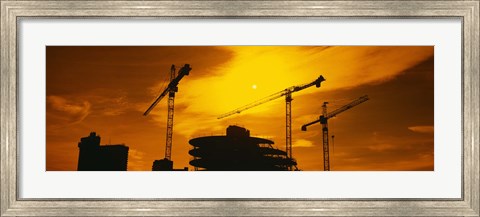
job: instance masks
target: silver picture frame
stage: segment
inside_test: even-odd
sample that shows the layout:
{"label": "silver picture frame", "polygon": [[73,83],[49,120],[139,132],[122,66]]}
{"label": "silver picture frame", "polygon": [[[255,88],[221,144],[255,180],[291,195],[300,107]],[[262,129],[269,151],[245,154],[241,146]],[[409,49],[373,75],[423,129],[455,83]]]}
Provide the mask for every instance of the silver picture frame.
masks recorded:
{"label": "silver picture frame", "polygon": [[[258,1],[91,1],[87,0],[71,1],[29,1],[1,0],[1,78],[0,82],[1,160],[0,172],[1,176],[1,216],[339,216],[479,216],[479,155],[479,103],[480,99],[479,76],[479,1],[396,1]],[[454,18],[461,18],[462,22],[462,138],[462,197],[458,199],[347,199],[328,200],[324,199],[202,199],[154,200],[121,199],[101,200],[82,199],[78,200],[40,199],[31,200],[18,197],[18,135],[22,133],[18,127],[19,109],[18,105],[19,97],[18,61],[19,55],[17,48],[18,33],[17,24],[20,19],[33,17],[63,17],[67,18],[104,17],[124,17],[128,19],[138,17],[240,18],[260,18],[264,17],[299,18],[431,18],[435,19]]]}

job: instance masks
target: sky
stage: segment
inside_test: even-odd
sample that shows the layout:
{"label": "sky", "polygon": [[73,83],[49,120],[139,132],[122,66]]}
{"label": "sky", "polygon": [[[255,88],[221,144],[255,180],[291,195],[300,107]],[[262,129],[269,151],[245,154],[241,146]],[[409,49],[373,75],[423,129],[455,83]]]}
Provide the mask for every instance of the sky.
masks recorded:
{"label": "sky", "polygon": [[292,94],[292,153],[298,164],[298,168],[305,171],[323,171],[322,133],[320,124],[310,125],[307,131],[301,131],[301,125],[318,119],[322,112],[323,103],[328,102],[328,111],[332,111],[364,95],[371,99],[328,120],[329,136],[335,135],[334,141],[330,141],[330,169],[336,171],[434,171],[434,46],[84,46],[46,46],[46,171],[73,171],[77,169],[80,138],[88,136],[91,131],[101,136],[101,144],[126,144],[129,148],[128,171],[150,171],[154,160],[164,159],[165,155],[167,112],[167,97],[162,100],[147,117],[142,115],[168,83],[172,63],[179,69],[185,64],[190,64],[192,71],[180,81],[175,99],[172,156],[175,168],[191,167],[188,162],[193,158],[187,153],[193,147],[187,142],[192,138],[214,135],[224,135],[228,125],[237,125],[249,129],[252,136],[274,140],[274,147],[285,150],[285,101],[283,97],[222,119],[216,119],[222,114],[290,87],[312,82],[321,75],[326,79],[318,89],[314,86]]}

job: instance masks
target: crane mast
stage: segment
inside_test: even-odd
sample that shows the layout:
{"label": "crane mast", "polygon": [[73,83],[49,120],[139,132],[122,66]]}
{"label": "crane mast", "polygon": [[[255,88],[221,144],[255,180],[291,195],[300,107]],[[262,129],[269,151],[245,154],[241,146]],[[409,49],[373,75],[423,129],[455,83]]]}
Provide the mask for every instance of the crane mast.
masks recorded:
{"label": "crane mast", "polygon": [[[286,152],[288,157],[292,158],[292,138],[291,133],[292,135],[291,124],[291,109],[292,93],[300,91],[314,85],[318,88],[321,86],[321,82],[325,81],[325,79],[321,74],[317,79],[309,83],[301,85],[295,86],[290,87],[259,100],[238,108],[232,111],[222,114],[217,118],[220,119],[236,114],[238,114],[244,111],[257,106],[276,99],[285,96],[286,108]],[[290,167],[289,169],[291,170],[294,168]]]}
{"label": "crane mast", "polygon": [[[329,172],[330,168],[329,148],[328,128],[328,119],[325,119],[321,121],[322,125],[322,136],[323,140],[322,142],[323,146],[324,164],[324,170]],[[322,113],[324,117],[327,117],[327,106],[328,102],[324,102],[324,103],[322,106]]]}
{"label": "crane mast", "polygon": [[[171,154],[173,138],[173,124],[174,108],[174,104],[175,94],[178,90],[178,86],[174,88],[170,88],[169,91],[168,105],[167,122],[166,142],[165,155],[165,159],[171,160]],[[170,78],[170,82],[172,82],[175,77],[175,70],[176,70],[174,65],[172,65],[171,70]]]}
{"label": "crane mast", "polygon": [[323,153],[324,161],[324,171],[330,171],[329,145],[328,130],[328,119],[329,119],[345,111],[366,101],[370,98],[366,95],[365,95],[329,113],[327,113],[327,106],[328,102],[324,102],[322,106],[322,115],[316,120],[306,124],[302,125],[301,129],[302,131],[306,131],[308,126],[312,125],[316,123],[320,123],[322,126]]}
{"label": "crane mast", "polygon": [[168,94],[168,108],[167,123],[166,144],[165,155],[165,159],[171,160],[172,139],[173,135],[173,125],[174,109],[174,105],[175,93],[178,92],[178,83],[184,76],[188,75],[191,69],[189,64],[185,64],[179,71],[177,76],[176,71],[175,65],[171,65],[170,76],[170,81],[167,87],[155,100],[145,112],[143,115],[147,116],[158,103]]}
{"label": "crane mast", "polygon": [[[291,126],[291,101],[293,100],[291,96],[291,93],[288,93],[285,98],[286,104],[286,149],[287,157],[293,158],[292,157],[292,139],[291,135],[292,131]],[[291,166],[289,169],[292,170]]]}

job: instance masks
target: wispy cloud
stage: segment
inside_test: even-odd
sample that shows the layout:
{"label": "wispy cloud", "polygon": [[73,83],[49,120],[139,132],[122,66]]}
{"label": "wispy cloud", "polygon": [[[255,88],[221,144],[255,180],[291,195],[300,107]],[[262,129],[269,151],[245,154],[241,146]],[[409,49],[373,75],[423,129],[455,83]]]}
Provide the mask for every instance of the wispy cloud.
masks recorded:
{"label": "wispy cloud", "polygon": [[294,142],[292,145],[294,147],[313,147],[313,143],[311,141],[303,139],[299,139],[295,141]]}
{"label": "wispy cloud", "polygon": [[[400,47],[379,46],[371,47],[353,47],[342,46],[325,49],[324,47],[290,47],[260,46],[254,47],[240,46],[238,47],[228,47],[234,54],[232,59],[217,67],[220,72],[214,76],[199,79],[187,78],[181,84],[183,100],[179,97],[176,103],[187,103],[192,111],[201,113],[218,115],[241,106],[263,98],[291,86],[309,83],[322,74],[327,80],[322,83],[321,92],[347,88],[351,88],[368,84],[377,84],[388,81],[401,74],[406,70],[433,56],[433,47]],[[271,109],[275,104],[269,103],[248,111],[255,113]],[[319,89],[309,88],[295,94],[295,97],[307,94],[317,93]],[[192,69],[192,75],[196,72]]]}
{"label": "wispy cloud", "polygon": [[146,154],[143,152],[136,149],[134,149],[130,147],[129,149],[128,158],[128,170],[131,171],[140,170],[144,170],[150,166],[147,161],[145,161]]}
{"label": "wispy cloud", "polygon": [[409,130],[414,132],[421,133],[434,133],[434,126],[411,126],[413,127],[408,127]]}
{"label": "wispy cloud", "polygon": [[47,96],[47,105],[52,110],[49,110],[48,115],[53,118],[60,120],[69,124],[79,123],[83,120],[89,115],[91,107],[91,103],[87,101],[83,101],[77,102],[79,101],[68,100],[65,98],[59,96],[55,96],[51,95],[52,96]]}
{"label": "wispy cloud", "polygon": [[130,109],[130,103],[129,105],[128,100],[123,94],[122,96],[102,97],[92,97],[92,99],[96,99],[95,101],[94,108],[96,113],[100,113],[105,115],[108,116],[117,116],[123,114],[129,109]]}
{"label": "wispy cloud", "polygon": [[380,152],[385,151],[394,150],[398,148],[397,146],[387,143],[382,143],[380,144],[376,144],[368,146],[368,150],[369,149],[373,151],[377,151]]}
{"label": "wispy cloud", "polygon": [[324,73],[327,74],[328,85],[326,82],[324,89],[350,88],[364,84],[384,82],[390,80],[410,68],[432,56],[433,56],[433,47],[420,46],[418,47],[392,47],[386,46],[364,47],[360,46],[355,49],[341,46],[328,49],[324,51],[312,55],[310,60],[316,60]]}

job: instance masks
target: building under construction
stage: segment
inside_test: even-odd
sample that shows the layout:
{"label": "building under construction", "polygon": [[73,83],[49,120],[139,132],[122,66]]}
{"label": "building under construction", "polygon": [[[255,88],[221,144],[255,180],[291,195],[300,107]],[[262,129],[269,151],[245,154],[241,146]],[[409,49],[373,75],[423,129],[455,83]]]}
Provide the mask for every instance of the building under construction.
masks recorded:
{"label": "building under construction", "polygon": [[229,126],[226,130],[226,136],[208,136],[191,139],[189,142],[194,148],[188,152],[195,158],[189,164],[200,170],[221,171],[286,171],[292,167],[296,167],[296,161],[292,158],[287,157],[287,152],[272,147],[273,141],[266,139],[254,137],[250,137],[250,131],[244,128],[236,126]]}

